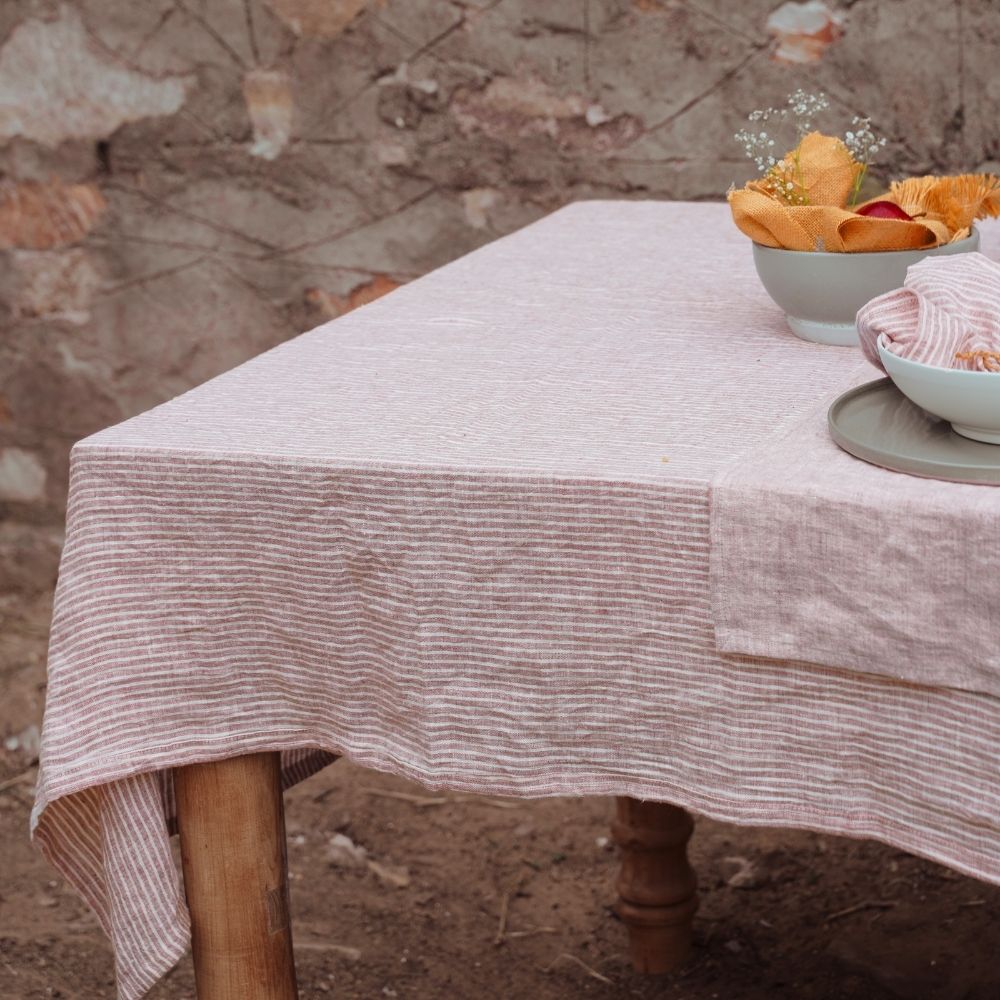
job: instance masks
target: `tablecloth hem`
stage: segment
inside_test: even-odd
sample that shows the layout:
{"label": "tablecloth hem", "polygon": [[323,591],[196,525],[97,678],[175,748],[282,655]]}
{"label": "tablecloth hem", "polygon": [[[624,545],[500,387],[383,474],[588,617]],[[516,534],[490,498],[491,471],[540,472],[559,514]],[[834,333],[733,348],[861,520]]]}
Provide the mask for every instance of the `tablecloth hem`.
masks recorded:
{"label": "tablecloth hem", "polygon": [[[146,811],[159,812],[160,820],[144,828],[147,837],[172,830],[172,795],[162,795],[163,780],[147,780],[153,771],[263,751],[281,751],[290,758],[282,772],[289,786],[316,772],[340,755],[358,764],[415,781],[428,788],[485,795],[536,798],[560,796],[624,796],[669,802],[719,821],[751,826],[805,829],[825,834],[877,840],[988,882],[1000,884],[1000,857],[975,847],[976,835],[960,846],[924,827],[910,829],[898,820],[887,822],[870,809],[852,809],[845,813],[815,803],[752,799],[748,796],[713,794],[702,787],[695,773],[686,780],[651,780],[555,760],[531,772],[492,774],[485,763],[480,771],[472,764],[464,774],[454,774],[428,760],[407,760],[312,733],[305,737],[277,740],[264,736],[235,745],[231,740],[165,761],[143,758],[143,763],[106,770],[102,781],[42,799],[33,828],[33,841],[94,910],[109,936],[117,942],[122,932],[122,913],[111,919],[112,905],[128,908],[133,898],[141,898],[151,925],[158,928],[149,948],[128,962],[119,959],[119,1000],[138,1000],[185,953],[190,941],[182,890],[163,893],[180,881],[169,850],[169,835],[151,847],[126,836],[120,838],[137,857],[152,850],[161,868],[145,871],[150,887],[131,886],[128,899],[108,901],[122,887],[115,881],[114,866],[94,872],[79,864],[87,853],[73,855],[71,830],[76,799],[97,788],[107,789],[100,798],[116,808],[115,801],[143,791]],[[989,846],[992,829],[968,815],[965,824],[983,828],[983,844]],[[119,797],[112,793],[115,785],[130,786]]]}
{"label": "tablecloth hem", "polygon": [[728,662],[735,664],[751,662],[762,659],[786,663],[791,668],[801,668],[834,672],[842,675],[846,678],[863,678],[903,685],[910,689],[931,692],[937,690],[946,690],[997,697],[996,693],[976,685],[950,684],[938,680],[928,681],[917,680],[903,674],[881,669],[864,670],[853,667],[837,666],[827,660],[804,659],[801,655],[800,645],[797,639],[784,643],[773,638],[763,640],[753,633],[733,628],[722,628],[715,626],[716,651]]}
{"label": "tablecloth hem", "polygon": [[[826,427],[832,394],[720,471],[708,487],[710,603],[716,649],[720,654],[811,665],[938,689],[1000,697],[1000,659],[996,656],[991,625],[1000,614],[1000,592],[988,584],[993,576],[993,500],[976,487],[923,480],[871,466],[837,448]],[[857,385],[871,374],[866,361],[850,373],[849,382]]]}
{"label": "tablecloth hem", "polygon": [[270,453],[256,449],[180,448],[130,443],[118,446],[104,445],[88,438],[76,443],[71,450],[71,463],[91,457],[98,458],[113,456],[115,460],[161,458],[171,466],[184,463],[218,465],[228,462],[245,463],[248,459],[300,472],[383,473],[395,475],[418,474],[448,475],[456,479],[482,481],[483,477],[491,476],[502,482],[541,486],[552,485],[582,487],[594,485],[628,488],[669,485],[672,490],[691,488],[703,489],[710,480],[708,476],[680,476],[666,472],[666,464],[660,460],[657,473],[602,474],[598,471],[590,471],[585,474],[529,465],[513,465],[507,462],[494,465],[461,463],[444,459],[416,463],[411,459],[320,458],[310,453],[298,453],[288,450]]}
{"label": "tablecloth hem", "polygon": [[333,741],[308,740],[258,741],[236,748],[227,745],[210,752],[202,751],[173,760],[169,765],[148,763],[111,772],[100,781],[84,784],[48,798],[32,818],[33,839],[38,840],[37,832],[43,811],[74,794],[143,774],[259,752],[308,753],[292,766],[283,765],[283,785],[286,790],[342,757],[360,766],[416,782],[427,789],[523,799],[605,797],[627,796],[647,800],[670,802],[717,821],[745,825],[809,830],[821,834],[876,840],[958,870],[970,876],[1000,885],[1000,861],[969,851],[949,851],[943,846],[927,850],[928,832],[921,829],[912,840],[899,832],[899,824],[883,822],[876,813],[860,810],[847,819],[835,811],[793,803],[742,803],[736,798],[717,796],[699,789],[694,784],[657,782],[595,772],[583,777],[577,769],[546,772],[547,777],[527,784],[519,779],[504,780],[486,772],[455,778],[388,755],[375,754]]}

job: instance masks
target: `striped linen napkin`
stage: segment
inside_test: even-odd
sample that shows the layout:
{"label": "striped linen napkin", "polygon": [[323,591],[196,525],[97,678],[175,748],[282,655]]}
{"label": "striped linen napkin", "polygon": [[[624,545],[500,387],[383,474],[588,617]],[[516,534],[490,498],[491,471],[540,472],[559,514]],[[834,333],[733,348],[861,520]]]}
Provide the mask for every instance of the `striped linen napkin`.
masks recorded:
{"label": "striped linen napkin", "polygon": [[1000,264],[979,252],[925,258],[909,268],[903,287],[874,298],[859,311],[856,321],[862,348],[867,358],[884,371],[876,345],[881,334],[885,337],[887,349],[908,360],[941,367],[1000,372]]}

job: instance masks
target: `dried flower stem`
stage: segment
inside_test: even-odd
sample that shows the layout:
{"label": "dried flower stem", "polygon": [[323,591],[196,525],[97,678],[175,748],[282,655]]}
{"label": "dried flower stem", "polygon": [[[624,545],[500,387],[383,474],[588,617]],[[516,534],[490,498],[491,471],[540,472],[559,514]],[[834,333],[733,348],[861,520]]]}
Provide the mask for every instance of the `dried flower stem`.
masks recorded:
{"label": "dried flower stem", "polygon": [[[735,136],[762,175],[762,186],[774,197],[790,205],[809,205],[810,200],[797,150],[798,143],[812,130],[815,117],[830,106],[825,94],[810,95],[799,89],[789,95],[785,107],[756,110],[747,117],[750,123],[768,123],[768,130],[741,129]],[[856,205],[869,164],[886,143],[885,137],[876,137],[871,128],[870,119],[855,116],[843,140],[847,152],[858,167],[850,195],[850,207]],[[796,142],[789,141],[787,148],[795,146],[796,150],[780,158],[774,154],[782,129],[786,124],[795,124]]]}

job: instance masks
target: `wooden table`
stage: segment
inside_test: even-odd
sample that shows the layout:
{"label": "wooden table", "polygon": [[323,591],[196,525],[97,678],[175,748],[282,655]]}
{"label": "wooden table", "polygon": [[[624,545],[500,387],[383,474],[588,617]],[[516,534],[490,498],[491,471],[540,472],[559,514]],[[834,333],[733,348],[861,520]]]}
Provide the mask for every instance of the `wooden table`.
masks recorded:
{"label": "wooden table", "polygon": [[[839,477],[851,476],[851,507],[866,515],[891,473],[862,465],[830,442],[821,400],[853,384],[858,353],[797,342],[762,289],[726,206],[603,202],[575,205],[74,447],[66,541],[53,620],[34,838],[67,880],[82,891],[113,939],[122,994],[138,1000],[187,950],[189,930],[168,837],[178,818],[201,999],[294,995],[280,785],[295,783],[341,754],[359,765],[461,792],[514,796],[621,796],[614,833],[623,855],[618,904],[638,969],[674,969],[689,948],[696,882],[684,854],[692,820],[678,805],[717,820],[876,838],[985,880],[1000,881],[1000,698],[980,690],[883,675],[828,662],[720,652],[715,614],[712,519],[727,470],[744,468],[795,424],[823,469],[779,479],[767,467],[754,510],[767,522],[779,500],[800,513],[803,495],[817,508],[806,535],[824,540],[824,511],[840,510]],[[954,488],[948,503],[978,510],[977,487]],[[1000,226],[983,243],[1000,255]]]}
{"label": "wooden table", "polygon": [[[292,1000],[298,996],[294,963],[279,752],[266,752],[176,769],[175,780],[184,879],[192,923],[192,945],[199,1000]],[[617,884],[619,896],[617,912],[628,929],[631,958],[637,972],[668,973],[681,967],[691,952],[692,921],[698,906],[695,873],[688,862],[686,847],[694,826],[689,812],[673,805],[618,796],[612,832],[623,856]]]}

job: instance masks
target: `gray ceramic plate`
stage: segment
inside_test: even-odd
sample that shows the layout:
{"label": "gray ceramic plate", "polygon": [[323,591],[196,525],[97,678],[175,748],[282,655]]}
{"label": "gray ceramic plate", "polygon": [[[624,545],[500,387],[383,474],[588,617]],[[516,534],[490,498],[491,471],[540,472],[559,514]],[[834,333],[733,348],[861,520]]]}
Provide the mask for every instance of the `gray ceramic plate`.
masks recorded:
{"label": "gray ceramic plate", "polygon": [[930,478],[969,483],[1000,485],[1000,446],[973,441],[956,434],[947,422],[931,416],[904,397],[889,378],[885,378],[859,386],[844,393],[831,405],[828,417],[830,433],[836,443],[849,453],[870,463],[895,471]]}

